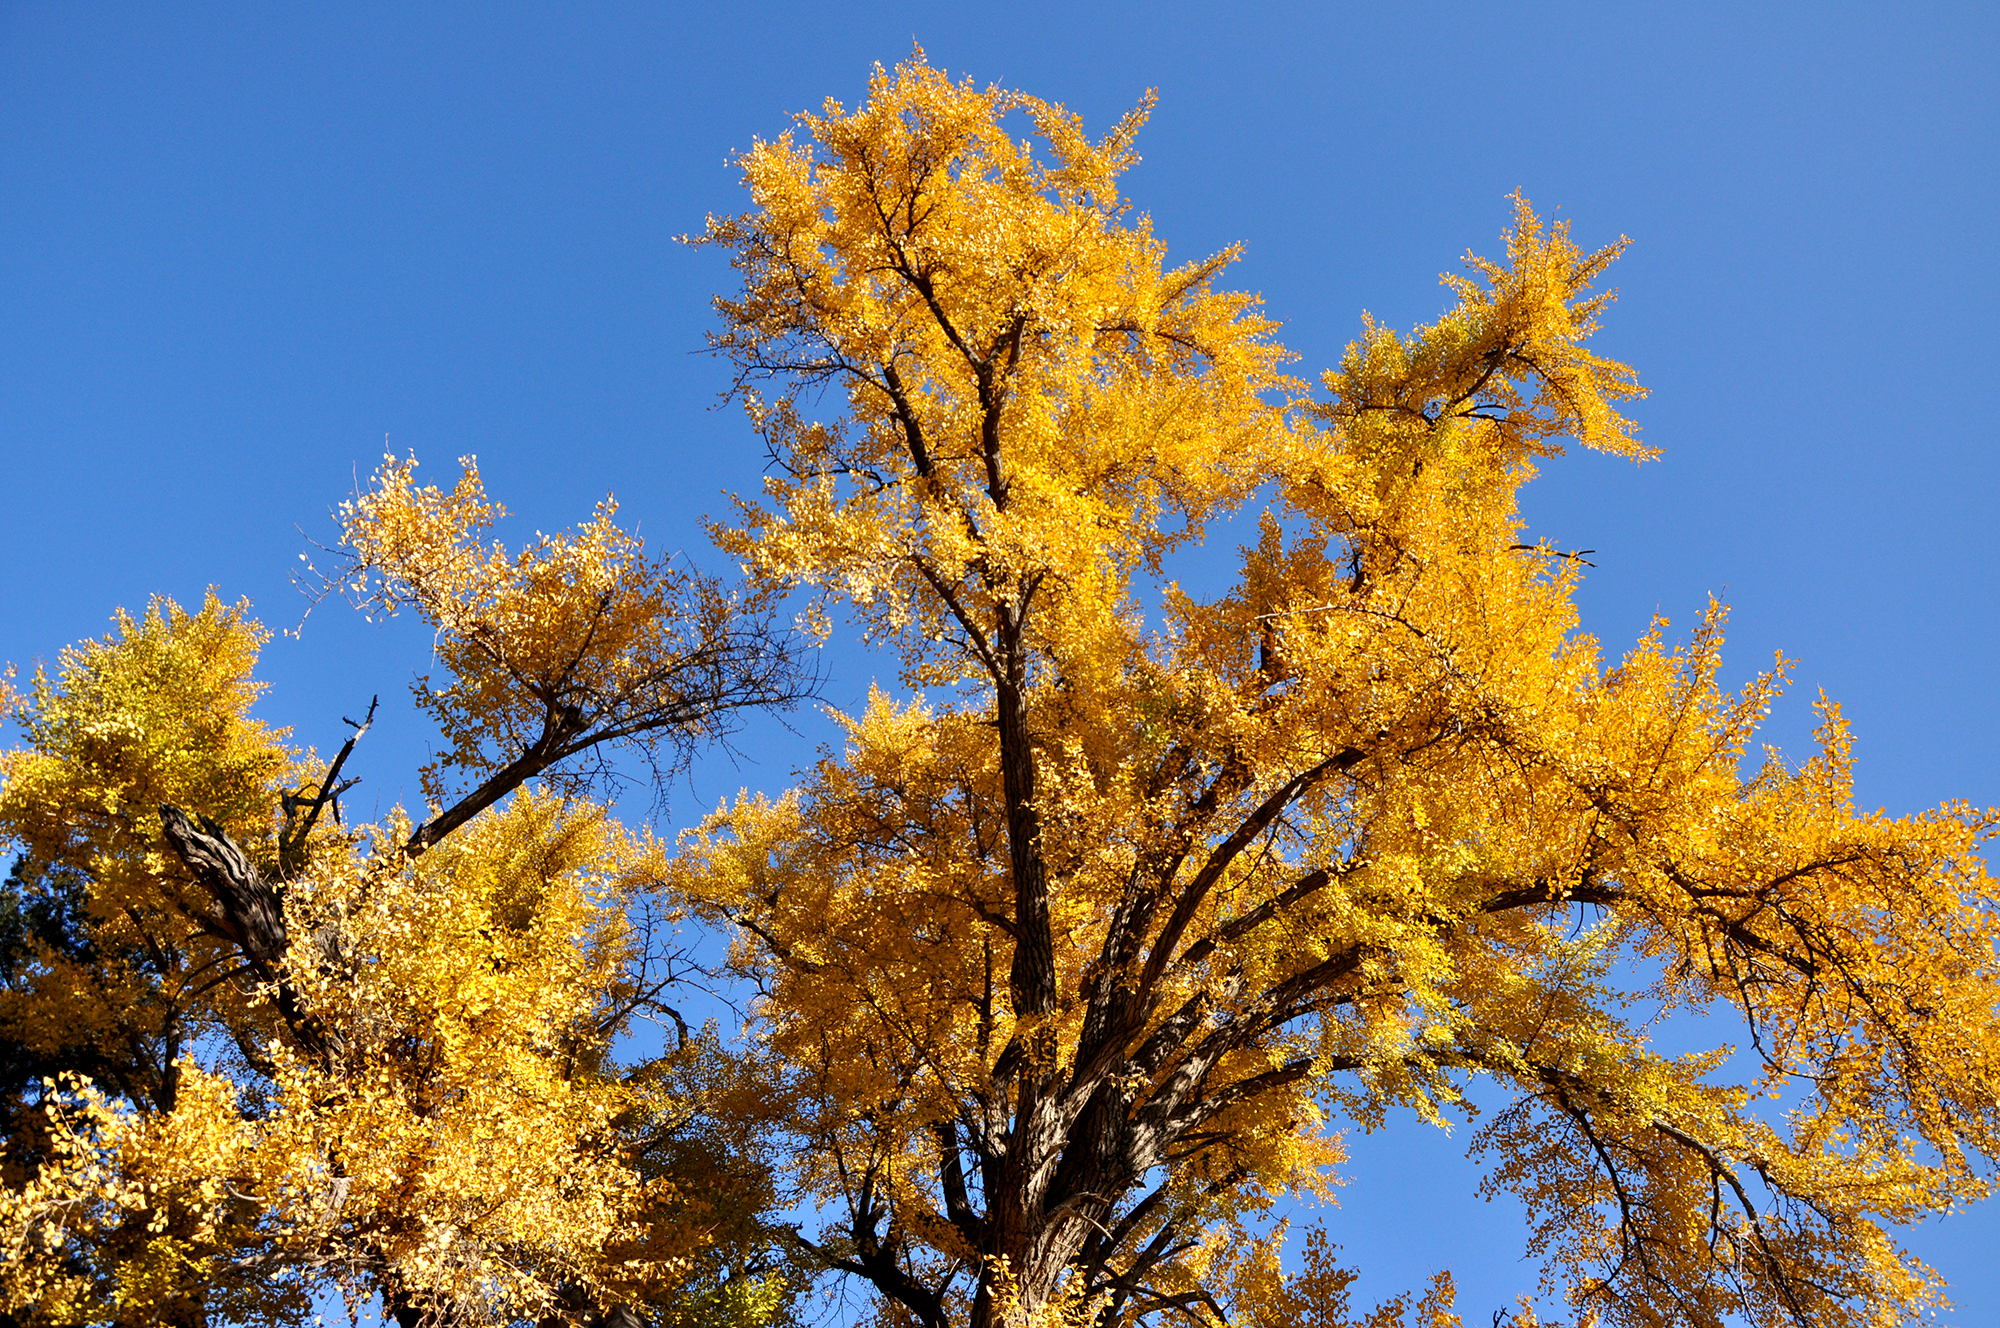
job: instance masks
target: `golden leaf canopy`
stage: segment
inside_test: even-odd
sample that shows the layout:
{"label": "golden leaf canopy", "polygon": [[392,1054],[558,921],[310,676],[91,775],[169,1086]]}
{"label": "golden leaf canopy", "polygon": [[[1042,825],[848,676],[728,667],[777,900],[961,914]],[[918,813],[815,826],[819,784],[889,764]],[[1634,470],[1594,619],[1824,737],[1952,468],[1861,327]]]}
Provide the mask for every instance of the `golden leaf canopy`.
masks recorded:
{"label": "golden leaf canopy", "polygon": [[[922,1325],[1285,1317],[1282,1281],[1230,1261],[1278,1194],[1324,1186],[1343,1122],[1376,1128],[1398,1104],[1443,1122],[1479,1077],[1512,1098],[1476,1136],[1494,1184],[1524,1198],[1549,1282],[1587,1322],[1656,1325],[1899,1323],[1934,1303],[1935,1281],[1884,1230],[1983,1194],[1996,1140],[1994,890],[1977,851],[1996,818],[1958,804],[1907,819],[1854,813],[1844,724],[1827,704],[1816,758],[1744,777],[1740,764],[1786,665],[1732,695],[1719,688],[1720,606],[1677,648],[1660,624],[1611,667],[1576,623],[1577,557],[1527,539],[1515,495],[1566,439],[1636,460],[1649,455],[1619,407],[1642,393],[1630,369],[1587,349],[1610,295],[1594,286],[1624,243],[1588,253],[1517,198],[1504,261],[1472,259],[1441,319],[1402,335],[1373,324],[1309,393],[1256,300],[1220,286],[1232,252],[1178,267],[1117,190],[1145,105],[1096,143],[1057,105],[948,78],[919,57],[875,76],[861,108],[829,104],[741,158],[751,209],[707,227],[742,276],[715,337],[775,472],[718,536],[764,586],[810,590],[892,654],[915,698],[879,692],[797,791],[743,798],[685,837],[675,887],[738,932],[736,962],[760,983],[763,1047],[791,1070],[802,1192],[828,1215],[818,1255]],[[1175,581],[1220,517],[1258,518],[1232,586],[1204,598]],[[1734,1011],[1748,1050],[1668,1057],[1651,1045],[1655,1015]]]}
{"label": "golden leaf canopy", "polygon": [[[739,159],[750,205],[702,234],[736,266],[712,342],[772,463],[764,487],[711,527],[741,586],[647,553],[608,499],[584,525],[507,549],[474,461],[444,490],[393,456],[341,514],[343,550],[327,581],[371,614],[412,611],[434,632],[436,667],[415,692],[441,734],[422,809],[349,825],[339,808],[373,705],[330,761],[254,716],[261,630],[243,605],[156,603],[1,696],[23,737],[0,765],[0,834],[18,854],[0,901],[0,1314],[31,1323],[301,1323],[330,1287],[416,1325],[784,1324],[813,1278],[850,1278],[886,1325],[923,1328],[1456,1325],[1451,1277],[1362,1313],[1323,1230],[1285,1263],[1279,1199],[1331,1193],[1347,1128],[1468,1118],[1472,1085],[1491,1103],[1472,1141],[1490,1188],[1522,1199],[1545,1306],[1603,1328],[1890,1328],[1939,1304],[1939,1282],[1890,1233],[1984,1196],[2000,1136],[1996,888],[1979,854],[2000,816],[1957,803],[1905,818],[1855,810],[1848,729],[1829,700],[1810,760],[1744,760],[1789,665],[1725,692],[1718,604],[1676,645],[1664,619],[1613,663],[1577,622],[1580,557],[1527,534],[1516,495],[1568,440],[1638,461],[1633,370],[1592,351],[1619,243],[1589,252],[1517,196],[1504,256],[1445,278],[1446,312],[1404,334],[1367,322],[1336,368],[1300,377],[1260,299],[1225,288],[1236,250],[1179,263],[1119,191],[1151,100],[1096,140],[1059,104],[951,78],[917,55]],[[616,750],[672,772],[750,712],[810,694],[785,607],[807,636],[855,630],[896,667],[794,789],[742,795],[669,844],[618,824],[601,781]],[[691,1026],[679,1009],[697,924],[726,933],[747,1036]],[[1217,590],[1213,541],[1255,525]],[[1668,1055],[1656,1037],[1665,1017],[1711,1045]]]}

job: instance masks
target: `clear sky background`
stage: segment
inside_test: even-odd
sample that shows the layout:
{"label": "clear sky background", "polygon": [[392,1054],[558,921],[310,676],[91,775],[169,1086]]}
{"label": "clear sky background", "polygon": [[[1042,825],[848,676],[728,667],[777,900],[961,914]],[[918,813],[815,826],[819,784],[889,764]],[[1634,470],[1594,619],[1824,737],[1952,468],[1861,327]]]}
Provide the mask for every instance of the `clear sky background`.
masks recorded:
{"label": "clear sky background", "polygon": [[[1235,284],[1262,293],[1307,374],[1333,363],[1366,309],[1399,326],[1442,312],[1437,276],[1470,248],[1493,254],[1516,187],[1592,245],[1632,236],[1598,350],[1636,364],[1654,396],[1633,411],[1663,459],[1640,467],[1587,453],[1550,463],[1524,498],[1535,536],[1597,553],[1580,597],[1585,626],[1617,653],[1662,612],[1684,630],[1714,591],[1732,602],[1732,681],[1784,651],[1801,664],[1769,739],[1802,754],[1819,688],[1844,704],[1857,732],[1859,802],[1908,813],[1952,797],[2000,804],[2000,528],[1995,528],[2000,8],[1977,5],[1272,5],[1134,5],[108,4],[7,0],[0,20],[0,659],[28,666],[155,594],[249,596],[274,628],[298,623],[297,557],[384,449],[415,450],[438,480],[473,451],[518,536],[579,521],[609,491],[653,545],[708,559],[697,520],[757,483],[762,451],[733,411],[712,409],[725,368],[697,352],[726,264],[673,238],[745,203],[728,157],[828,95],[857,102],[871,61],[895,62],[918,40],[942,67],[1065,102],[1099,133],[1152,86],[1161,97],[1127,193],[1182,259],[1244,241]],[[1458,1140],[1403,1132],[1354,1140],[1353,1182],[1324,1220],[1374,1299],[1453,1267],[1469,1325],[1534,1284],[1515,1210],[1479,1202]],[[327,750],[376,691],[386,714],[360,755],[359,814],[410,798],[427,735],[406,702],[427,643],[406,624],[377,630],[332,605],[266,651],[267,715]],[[750,734],[736,758],[707,760],[672,792],[676,822],[745,784],[779,790],[830,728],[809,713]],[[1989,1207],[1909,1234],[1953,1284],[1962,1324],[2000,1323],[2000,1211]],[[827,656],[828,700],[849,707],[894,665],[842,647]]]}

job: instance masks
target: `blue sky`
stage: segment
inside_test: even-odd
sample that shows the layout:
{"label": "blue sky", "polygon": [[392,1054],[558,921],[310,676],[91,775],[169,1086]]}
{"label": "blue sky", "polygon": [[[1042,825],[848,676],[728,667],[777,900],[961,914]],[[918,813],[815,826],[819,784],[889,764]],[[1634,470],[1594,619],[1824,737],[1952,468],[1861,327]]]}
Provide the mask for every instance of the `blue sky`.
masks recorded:
{"label": "blue sky", "polygon": [[[1633,412],[1664,457],[1641,468],[1586,453],[1549,464],[1524,498],[1536,536],[1598,552],[1580,597],[1585,626],[1617,652],[1659,611],[1687,627],[1712,591],[1732,602],[1731,676],[1742,679],[1781,649],[1801,663],[1770,740],[1801,751],[1819,688],[1844,704],[1857,733],[1860,803],[1909,812],[1951,797],[2000,804],[2000,557],[1995,238],[2000,236],[2000,11],[1972,5],[1269,5],[861,5],[49,4],[15,0],[0,10],[0,659],[29,665],[159,591],[192,602],[212,583],[281,628],[298,622],[297,556],[387,444],[442,476],[471,451],[522,533],[578,521],[609,491],[653,544],[704,556],[698,521],[756,483],[762,454],[733,411],[712,409],[725,369],[697,351],[726,265],[673,239],[743,202],[728,157],[828,95],[857,101],[871,61],[895,62],[918,40],[940,66],[1063,101],[1100,131],[1152,86],[1161,94],[1128,194],[1183,258],[1244,241],[1236,284],[1262,293],[1308,373],[1332,363],[1365,309],[1403,326],[1445,306],[1435,278],[1469,248],[1494,253],[1516,187],[1592,244],[1632,236],[1599,348],[1637,365],[1654,395]],[[1453,1266],[1471,1323],[1533,1284],[1511,1211],[1474,1200],[1460,1142],[1400,1135],[1361,1140],[1342,1209],[1322,1215],[1375,1297]],[[389,712],[369,741],[359,813],[409,797],[427,734],[403,702],[426,643],[406,626],[377,630],[331,606],[266,653],[270,716],[326,748],[376,691]],[[810,714],[753,733],[736,759],[707,761],[674,791],[677,819],[744,784],[776,790],[828,731]],[[1965,1324],[2000,1321],[1999,1214],[1981,1211],[1915,1233],[1911,1243],[1954,1282]],[[847,648],[829,657],[829,700],[849,705],[894,667]]]}

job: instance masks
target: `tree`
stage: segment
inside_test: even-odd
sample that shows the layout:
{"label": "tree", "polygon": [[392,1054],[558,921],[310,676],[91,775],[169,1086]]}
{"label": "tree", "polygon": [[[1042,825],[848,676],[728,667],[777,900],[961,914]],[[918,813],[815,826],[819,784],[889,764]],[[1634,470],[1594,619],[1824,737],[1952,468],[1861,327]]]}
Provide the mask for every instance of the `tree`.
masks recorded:
{"label": "tree", "polygon": [[[735,1072],[711,1032],[694,1035],[666,1002],[688,967],[668,908],[649,889],[661,847],[620,827],[592,795],[607,747],[626,745],[658,771],[728,732],[745,709],[789,703],[805,686],[795,654],[770,627],[769,603],[645,554],[604,503],[591,522],[512,555],[481,537],[497,516],[471,461],[450,493],[416,485],[413,462],[388,459],[370,490],[342,509],[344,555],[333,581],[376,614],[412,609],[433,629],[442,680],[415,688],[446,740],[423,782],[432,803],[421,823],[342,824],[343,770],[376,712],[373,702],[330,764],[252,717],[260,627],[213,595],[194,613],[160,600],[108,638],[69,649],[13,703],[27,742],[0,766],[0,835],[20,846],[0,915],[0,1050],[8,1140],[0,1205],[0,1310],[22,1323],[281,1323],[308,1317],[316,1290],[379,1296],[398,1324],[764,1322],[784,1289],[754,1275],[769,1180],[731,1108]],[[643,1017],[680,1026],[664,1052],[622,1062],[613,1045]]]}
{"label": "tree", "polygon": [[[2,698],[26,739],[0,766],[0,834],[20,850],[0,900],[1,1313],[30,1323],[291,1323],[326,1285],[378,1296],[399,1324],[761,1324],[784,1312],[784,1258],[861,1280],[890,1324],[1350,1326],[1349,1274],[1317,1232],[1288,1278],[1271,1204],[1328,1183],[1343,1123],[1377,1127],[1398,1104],[1441,1122],[1480,1076],[1512,1094],[1475,1139],[1533,1218],[1528,1243],[1583,1323],[1895,1324],[1935,1300],[1935,1282],[1883,1229],[1982,1196],[1996,1142],[1994,888],[1976,852],[2000,817],[1955,804],[1905,820],[1854,812],[1846,731],[1830,703],[1812,760],[1739,769],[1784,664],[1736,695],[1719,689],[1720,608],[1674,649],[1662,624],[1608,669],[1572,611],[1579,559],[1524,538],[1514,496],[1564,439],[1636,459],[1632,371],[1584,347],[1609,296],[1591,291],[1619,245],[1587,255],[1518,200],[1505,263],[1475,261],[1441,320],[1405,336],[1372,325],[1312,392],[1254,299],[1217,286],[1235,251],[1177,268],[1117,192],[1145,106],[1096,143],[1058,105],[950,80],[915,56],[850,113],[834,103],[743,158],[753,209],[707,230],[743,275],[715,337],[778,473],[715,534],[750,577],[741,592],[647,556],[606,505],[583,527],[507,554],[474,466],[446,493],[393,457],[342,515],[343,555],[329,582],[372,613],[415,612],[435,633],[438,674],[415,689],[444,739],[421,814],[346,825],[340,803],[373,703],[330,762],[253,716],[261,630],[243,605],[156,603]],[[668,772],[745,712],[809,690],[775,614],[798,591],[813,631],[848,620],[899,661],[908,698],[878,693],[798,790],[725,807],[671,849],[614,821],[601,795],[615,747]],[[686,908],[733,930],[737,970],[759,988],[754,1051],[737,1057],[667,1005],[685,962],[671,929]],[[1171,579],[1223,516],[1259,516],[1233,586],[1204,600]],[[1667,1058],[1646,1037],[1655,1011],[1734,1013],[1749,1050]],[[1448,1276],[1365,1323],[1455,1323]],[[771,1213],[787,1197],[832,1205],[825,1231],[785,1233]],[[644,1017],[674,1030],[657,1056],[620,1041]]]}
{"label": "tree", "polygon": [[[1394,1104],[1440,1121],[1479,1075],[1512,1093],[1475,1143],[1533,1218],[1527,1241],[1584,1322],[1642,1325],[1895,1324],[1932,1303],[1936,1283],[1883,1230],[1983,1195],[1996,1141],[1995,891],[1976,850],[2000,818],[1957,804],[1902,820],[1852,809],[1847,730],[1830,702],[1810,761],[1738,770],[1785,663],[1733,696],[1717,687],[1722,609],[1671,649],[1663,620],[1612,668],[1575,623],[1576,557],[1524,539],[1515,493],[1567,439],[1634,460],[1647,456],[1618,404],[1641,393],[1630,370],[1585,348],[1609,295],[1590,291],[1624,243],[1586,254],[1518,199],[1505,262],[1473,261],[1442,318],[1405,336],[1371,324],[1311,394],[1255,301],[1215,285],[1235,251],[1177,267],[1116,190],[1146,106],[1094,143],[1059,105],[949,79],[917,55],[849,111],[835,102],[742,158],[752,209],[706,230],[742,274],[715,338],[777,472],[717,536],[767,590],[808,589],[822,631],[836,606],[899,662],[909,700],[878,693],[799,790],[775,800],[747,795],[686,838],[674,886],[738,932],[734,961],[762,986],[761,1038],[786,1071],[803,1194],[838,1216],[808,1248],[878,1297],[886,1321],[932,1327],[1182,1318],[1288,1324],[1305,1312],[1250,1224],[1283,1191],[1316,1189],[1339,1154],[1336,1122],[1375,1128]],[[1248,510],[1261,522],[1228,593],[1202,600],[1170,578],[1219,517]],[[1748,1029],[1746,1054],[1659,1055],[1640,1010],[1734,1012]],[[1320,1246],[1314,1285],[1345,1287]]]}

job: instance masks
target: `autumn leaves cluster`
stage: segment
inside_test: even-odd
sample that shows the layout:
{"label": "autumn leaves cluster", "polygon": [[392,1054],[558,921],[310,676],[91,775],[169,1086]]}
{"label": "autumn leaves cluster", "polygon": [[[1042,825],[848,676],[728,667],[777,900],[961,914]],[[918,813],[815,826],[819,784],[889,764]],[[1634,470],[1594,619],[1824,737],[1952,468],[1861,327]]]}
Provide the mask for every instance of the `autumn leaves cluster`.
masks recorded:
{"label": "autumn leaves cluster", "polygon": [[[16,847],[0,941],[8,1139],[0,1216],[6,1309],[30,1323],[291,1321],[331,1287],[415,1323],[766,1323],[802,1313],[800,1294],[844,1279],[896,1325],[1349,1324],[1348,1282],[1319,1234],[1287,1275],[1272,1205],[1330,1183],[1343,1127],[1455,1115],[1474,1076],[1511,1095],[1476,1137],[1493,1181],[1525,1200],[1550,1301],[1583,1323],[1895,1324],[1933,1304],[1935,1282],[1884,1230],[1983,1195],[1997,1129],[1993,888],[1976,851],[1995,818],[1960,805],[1901,820],[1852,810],[1846,732],[1829,705],[1816,758],[1746,773],[1742,760],[1783,669],[1732,696],[1719,690],[1720,609],[1675,648],[1663,623],[1609,668],[1573,612],[1578,561],[1523,530],[1515,493],[1566,440],[1637,460],[1633,372],[1586,347],[1609,296],[1595,287],[1620,246],[1585,253],[1518,199],[1503,261],[1473,260],[1440,320],[1402,335],[1368,322],[1337,368],[1301,381],[1259,301],[1220,285],[1234,252],[1179,265],[1118,192],[1145,107],[1093,142],[1059,105],[951,79],[916,58],[741,158],[751,208],[706,229],[739,272],[713,340],[772,465],[711,531],[739,585],[648,556],[608,502],[582,527],[508,552],[474,465],[447,491],[392,457],[349,506],[328,584],[373,613],[414,612],[436,633],[436,666],[415,691],[441,736],[422,807],[356,826],[338,802],[355,735],[331,761],[253,717],[260,629],[241,605],[155,606],[61,656],[12,702],[22,744],[5,758],[0,830]],[[670,843],[617,824],[602,802],[609,760],[672,771],[750,712],[807,694],[801,653],[832,632],[860,634],[894,674],[794,790],[747,794]],[[691,1027],[676,1007],[695,927],[722,933],[748,1018],[740,1039]],[[1661,1056],[1647,1027],[1664,1010],[1734,1015],[1751,1055]],[[1227,517],[1256,526],[1225,592],[1203,599],[1174,580]],[[1448,1276],[1367,1323],[1454,1323]]]}

